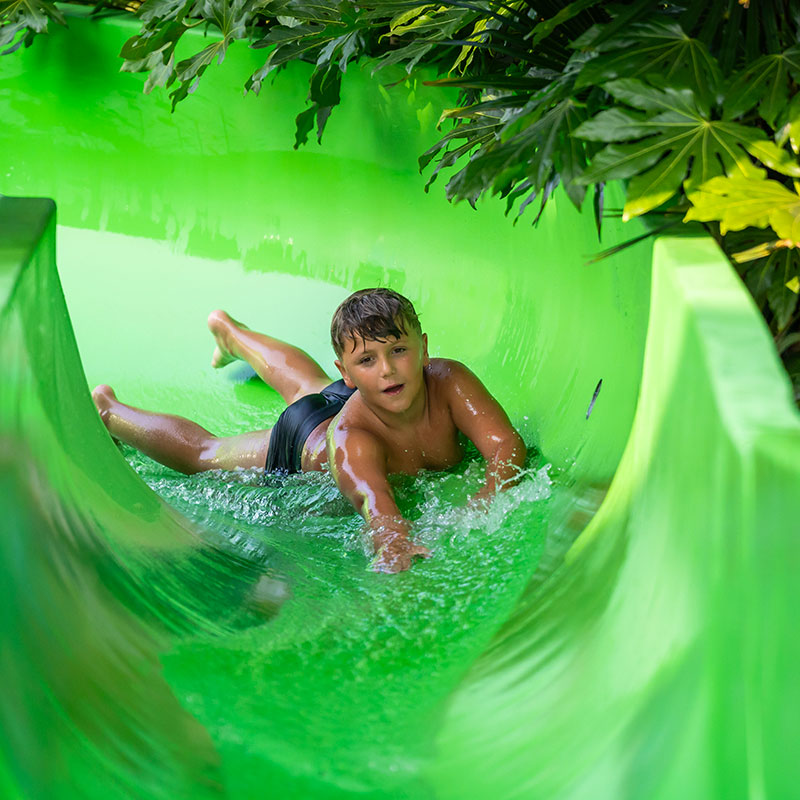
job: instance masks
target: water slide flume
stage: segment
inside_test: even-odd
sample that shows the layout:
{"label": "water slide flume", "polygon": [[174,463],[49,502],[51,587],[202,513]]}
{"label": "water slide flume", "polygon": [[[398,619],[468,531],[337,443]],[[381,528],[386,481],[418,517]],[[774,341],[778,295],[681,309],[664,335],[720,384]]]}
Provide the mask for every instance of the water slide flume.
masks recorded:
{"label": "water slide flume", "polygon": [[[283,74],[269,92],[241,101],[227,61],[174,116],[163,98],[142,97],[139,76],[117,73],[116,53],[133,26],[123,21],[70,18],[71,36],[44,36],[20,59],[0,61],[0,145],[9,165],[0,179],[3,194],[56,199],[59,229],[49,202],[0,199],[2,310],[3,563],[6,567],[3,786],[8,797],[290,797],[585,798],[789,797],[797,784],[796,635],[800,429],[785,380],[756,311],[712,243],[697,237],[646,242],[598,264],[583,265],[598,246],[592,223],[557,198],[536,230],[512,227],[490,203],[476,213],[422,192],[414,160],[430,141],[439,95],[421,88],[386,93],[364,73],[348,72],[347,101],[329,125],[324,147],[291,152],[291,114],[303,100],[303,81]],[[351,288],[389,283],[415,300],[434,353],[462,359],[481,376],[544,459],[484,527],[457,509],[480,467],[402,483],[397,490],[426,526],[435,557],[403,576],[372,576],[358,544],[359,526],[323,475],[261,485],[251,476],[208,476],[189,483],[130,455],[133,471],[97,420],[86,386],[107,381],[128,402],[190,416],[220,434],[269,425],[281,409],[276,397],[237,365],[213,372],[205,316],[215,306],[303,346],[324,365],[331,362],[326,330],[332,308]],[[602,246],[631,237],[631,228],[609,220]]]}

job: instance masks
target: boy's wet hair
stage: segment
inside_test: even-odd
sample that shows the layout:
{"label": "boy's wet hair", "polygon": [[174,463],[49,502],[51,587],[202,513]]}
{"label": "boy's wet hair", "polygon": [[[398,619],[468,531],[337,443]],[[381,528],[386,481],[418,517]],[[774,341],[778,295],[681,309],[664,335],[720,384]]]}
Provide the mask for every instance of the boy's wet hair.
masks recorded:
{"label": "boy's wet hair", "polygon": [[371,288],[357,291],[348,297],[335,311],[331,326],[331,339],[333,348],[339,358],[343,355],[346,339],[353,339],[355,344],[359,338],[365,341],[387,341],[389,337],[398,338],[409,333],[408,328],[421,335],[421,327],[414,306],[407,298],[392,290],[385,288]]}

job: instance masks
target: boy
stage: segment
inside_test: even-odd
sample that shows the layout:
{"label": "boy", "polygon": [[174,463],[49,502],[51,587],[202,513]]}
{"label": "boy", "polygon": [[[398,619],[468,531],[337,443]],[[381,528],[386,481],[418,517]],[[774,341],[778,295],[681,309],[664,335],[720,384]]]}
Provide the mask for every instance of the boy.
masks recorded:
{"label": "boy", "polygon": [[358,291],[345,300],[334,313],[330,334],[341,379],[332,384],[320,366],[303,351],[273,338],[251,331],[221,311],[212,312],[207,322],[217,344],[211,363],[217,369],[239,358],[250,364],[261,378],[281,394],[288,406],[272,429],[219,438],[192,422],[177,416],[151,413],[119,403],[111,388],[102,384],[91,393],[103,422],[114,437],[133,446],[167,466],[189,474],[203,470],[266,467],[267,471],[294,472],[320,470],[328,463],[338,487],[367,521],[377,555],[372,567],[378,571],[397,572],[409,568],[415,556],[429,557],[429,550],[409,541],[409,523],[399,514],[388,479],[389,473],[415,473],[422,469],[446,469],[458,463],[464,455],[459,432],[472,441],[487,461],[485,483],[473,500],[484,500],[516,478],[526,456],[526,447],[499,404],[461,362],[428,358],[426,338],[411,302],[391,289],[376,288]]}

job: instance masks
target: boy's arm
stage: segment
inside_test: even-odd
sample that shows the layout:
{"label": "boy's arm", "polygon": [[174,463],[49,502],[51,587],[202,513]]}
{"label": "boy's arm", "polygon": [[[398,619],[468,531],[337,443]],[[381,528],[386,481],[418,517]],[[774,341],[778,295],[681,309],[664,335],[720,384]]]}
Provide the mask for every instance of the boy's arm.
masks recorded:
{"label": "boy's arm", "polygon": [[377,557],[373,564],[374,570],[384,572],[398,572],[409,568],[415,556],[430,556],[428,549],[412,543],[409,539],[409,524],[400,513],[387,478],[385,453],[380,443],[373,435],[361,430],[342,430],[332,423],[327,441],[329,464],[335,480],[340,490],[351,502],[368,523]]}
{"label": "boy's arm", "polygon": [[473,499],[482,500],[515,483],[527,455],[526,446],[501,406],[480,381],[466,366],[458,362],[452,362],[448,387],[452,417],[458,429],[473,442],[487,462],[484,485]]}

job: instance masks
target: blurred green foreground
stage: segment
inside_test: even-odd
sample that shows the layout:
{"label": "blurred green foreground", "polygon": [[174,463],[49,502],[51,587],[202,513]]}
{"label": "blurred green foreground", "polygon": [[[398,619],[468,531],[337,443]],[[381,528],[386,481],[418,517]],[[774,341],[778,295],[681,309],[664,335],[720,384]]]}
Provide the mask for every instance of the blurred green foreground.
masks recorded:
{"label": "blurred green foreground", "polygon": [[[175,116],[164,97],[143,97],[141,76],[114,73],[129,22],[71,17],[69,39],[54,31],[26,52],[0,60],[0,349],[0,546],[3,566],[0,796],[11,798],[547,798],[595,799],[796,798],[800,784],[799,711],[800,423],[761,319],[713,243],[697,237],[646,242],[590,267],[584,261],[599,247],[592,222],[557,197],[536,229],[512,228],[492,203],[475,212],[423,191],[414,158],[430,142],[442,95],[412,82],[389,91],[364,73],[349,71],[344,105],[329,124],[324,146],[291,152],[293,113],[303,105],[304,76],[289,70],[258,98],[241,99],[227,71],[253,54],[234,52]],[[205,315],[218,306],[256,328],[297,343],[332,370],[327,332],[331,311],[351,290],[387,284],[414,299],[434,353],[464,360],[499,398],[535,452],[526,479],[479,518],[461,508],[482,470],[474,459],[453,471],[397,481],[398,498],[435,557],[398,577],[370,573],[359,522],[325,474],[266,479],[249,473],[182,477],[112,442],[95,414],[88,388],[107,381],[125,402],[191,417],[218,434],[268,427],[282,410],[278,397],[239,364],[214,373]],[[631,225],[608,221],[602,246],[632,237]]]}

